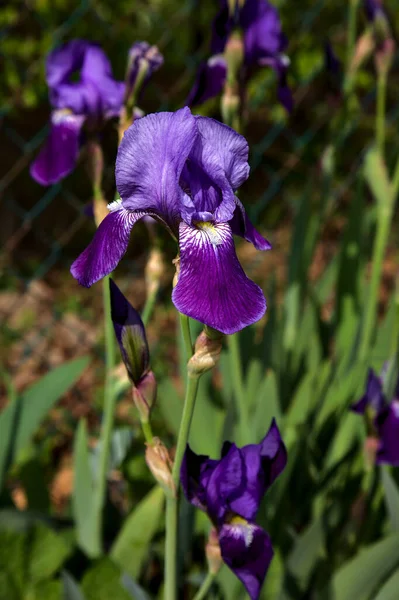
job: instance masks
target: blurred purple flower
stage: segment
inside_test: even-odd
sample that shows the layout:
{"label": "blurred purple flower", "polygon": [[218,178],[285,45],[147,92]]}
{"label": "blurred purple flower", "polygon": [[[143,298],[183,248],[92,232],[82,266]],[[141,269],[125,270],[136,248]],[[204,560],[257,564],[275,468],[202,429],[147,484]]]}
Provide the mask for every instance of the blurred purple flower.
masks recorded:
{"label": "blurred purple flower", "polygon": [[383,6],[382,0],[363,0],[363,4],[365,12],[367,18],[370,22],[374,22],[377,18],[381,17],[386,18],[385,12]]}
{"label": "blurred purple flower", "polygon": [[129,85],[133,88],[140,70],[145,69],[144,82],[146,82],[151,76],[151,75],[161,67],[164,61],[163,57],[156,46],[151,46],[148,42],[142,41],[133,44],[129,51],[129,62],[127,78]]}
{"label": "blurred purple flower", "polygon": [[73,40],[48,54],[46,66],[46,77],[49,88],[49,96],[53,111],[51,117],[51,129],[46,143],[30,167],[31,176],[42,185],[49,185],[57,182],[70,173],[75,167],[81,144],[81,134],[83,125],[90,132],[98,130],[106,119],[119,115],[123,100],[125,83],[113,80],[111,66],[106,56],[98,45],[84,40]]}
{"label": "blurred purple flower", "polygon": [[370,411],[373,417],[373,423],[379,442],[377,450],[376,461],[378,464],[383,463],[394,465],[399,465],[399,380],[395,391],[395,397],[388,403],[383,391],[383,378],[376,375],[374,371],[370,368],[369,372],[364,396],[350,408],[359,414],[364,414]]}
{"label": "blurred purple flower", "polygon": [[200,67],[197,79],[189,95],[187,103],[193,105],[199,104],[210,98],[218,95],[222,90],[226,79],[227,67],[223,53],[230,35],[236,27],[240,28],[244,35],[244,59],[245,67],[260,66],[270,66],[277,72],[279,81],[278,90],[278,96],[280,101],[289,112],[292,110],[293,104],[292,95],[286,81],[286,76],[289,60],[283,53],[289,43],[282,32],[280,19],[277,9],[266,0],[246,0],[241,8],[237,7],[235,16],[231,16],[227,0],[222,0],[222,6],[213,23],[213,35],[211,49],[213,56]]}
{"label": "blurred purple flower", "polygon": [[251,600],[257,600],[270,563],[274,554],[269,535],[254,522],[263,496],[285,467],[287,460],[287,453],[274,420],[268,433],[259,444],[253,444],[240,448],[229,442],[224,442],[221,460],[211,459],[207,456],[197,455],[187,446],[181,469],[181,482],[187,500],[193,505],[207,513],[218,533],[220,547],[223,560],[245,586]]}
{"label": "blurred purple flower", "polygon": [[235,191],[249,177],[248,144],[244,138],[228,127],[212,119],[193,115],[187,107],[173,113],[166,112],[149,115],[135,122],[126,132],[118,151],[116,166],[116,181],[121,200],[110,205],[110,213],[100,225],[92,242],[72,265],[71,272],[80,283],[88,287],[115,269],[127,249],[131,230],[138,220],[149,215],[162,223],[179,242],[180,252],[180,269],[178,282],[173,291],[172,300],[179,311],[221,332],[231,334],[260,319],[266,310],[266,302],[262,290],[245,275],[235,253],[233,234],[243,237],[258,249],[267,250],[271,246],[253,227]]}

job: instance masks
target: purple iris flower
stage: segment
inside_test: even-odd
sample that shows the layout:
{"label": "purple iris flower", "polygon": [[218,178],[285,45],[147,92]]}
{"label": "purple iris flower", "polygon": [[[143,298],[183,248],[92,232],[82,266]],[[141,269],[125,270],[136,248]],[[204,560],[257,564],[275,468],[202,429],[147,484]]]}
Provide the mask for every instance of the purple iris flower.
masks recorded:
{"label": "purple iris flower", "polygon": [[224,442],[221,460],[211,459],[207,456],[197,455],[187,446],[181,469],[181,482],[186,497],[189,502],[207,513],[218,533],[220,549],[223,560],[245,586],[251,600],[257,600],[270,563],[274,554],[269,536],[255,521],[263,496],[285,467],[287,460],[287,454],[275,421],[273,421],[268,433],[259,444],[253,444],[240,448],[229,442]]}
{"label": "purple iris flower", "polygon": [[377,18],[382,17],[385,19],[386,17],[382,3],[382,0],[363,0],[363,4],[366,15],[369,22],[374,22]]}
{"label": "purple iris flower", "polygon": [[236,256],[233,238],[233,234],[243,237],[260,250],[267,250],[271,245],[254,228],[234,192],[249,177],[248,146],[246,139],[230,128],[212,119],[193,115],[187,107],[174,113],[168,112],[152,114],[136,121],[126,132],[118,151],[116,166],[116,182],[121,201],[109,205],[110,213],[101,223],[92,242],[71,266],[72,275],[83,285],[88,287],[115,269],[127,249],[131,231],[135,223],[145,216],[150,216],[162,223],[179,242],[180,254],[180,270],[177,284],[171,298],[179,311],[226,334],[233,333],[259,320],[267,308],[262,290],[246,276]]}
{"label": "purple iris flower", "polygon": [[129,64],[128,81],[130,86],[133,87],[139,73],[140,69],[145,68],[145,82],[149,79],[151,75],[161,67],[164,61],[163,57],[156,46],[151,46],[147,41],[141,41],[133,44],[129,51]]}
{"label": "purple iris flower", "polygon": [[46,65],[46,78],[49,89],[49,97],[52,108],[50,133],[44,146],[31,166],[30,172],[33,178],[42,185],[49,185],[57,182],[70,173],[76,165],[82,140],[82,128],[91,133],[98,131],[106,119],[119,115],[122,106],[125,88],[125,83],[113,80],[111,66],[106,56],[97,44],[78,39],[70,41],[49,54]]}
{"label": "purple iris flower", "polygon": [[383,390],[383,378],[376,375],[374,371],[370,368],[367,381],[366,391],[363,397],[351,407],[353,411],[363,415],[369,410],[374,417],[373,423],[379,442],[377,450],[376,462],[379,464],[384,463],[390,464],[395,466],[399,465],[399,380],[396,388],[394,398],[388,403]]}
{"label": "purple iris flower", "polygon": [[221,93],[225,83],[227,71],[227,66],[223,54],[228,38],[236,27],[242,28],[244,36],[244,61],[246,69],[255,66],[269,66],[276,70],[279,79],[278,96],[281,103],[290,112],[293,106],[292,95],[286,81],[286,76],[289,60],[283,53],[289,43],[282,32],[280,19],[277,9],[266,0],[246,0],[241,8],[237,7],[235,16],[231,15],[227,0],[222,0],[221,10],[215,19],[213,26],[213,36],[211,49],[213,56],[204,64],[200,68],[197,79],[190,93],[187,101],[189,105],[201,104],[208,99]]}

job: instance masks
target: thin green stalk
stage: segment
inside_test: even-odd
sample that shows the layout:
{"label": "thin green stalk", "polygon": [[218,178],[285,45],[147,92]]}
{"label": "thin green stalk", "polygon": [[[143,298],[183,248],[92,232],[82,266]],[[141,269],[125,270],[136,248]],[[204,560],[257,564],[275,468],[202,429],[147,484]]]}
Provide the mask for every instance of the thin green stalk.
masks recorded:
{"label": "thin green stalk", "polygon": [[380,152],[382,157],[384,156],[385,132],[385,122],[386,100],[386,91],[387,77],[386,73],[383,71],[378,74],[377,83],[377,99],[376,122],[376,129],[375,133],[376,137],[376,143],[377,147]]}
{"label": "thin green stalk", "polygon": [[395,167],[393,175],[392,184],[393,202],[395,202],[399,192],[399,156],[398,158]]}
{"label": "thin green stalk", "polygon": [[390,230],[393,204],[390,202],[390,206],[386,207],[382,210],[380,210],[377,219],[377,229],[374,244],[372,258],[372,270],[366,307],[366,311],[362,331],[362,335],[359,352],[360,360],[365,361],[368,355],[377,316],[378,298],[384,258]]}
{"label": "thin green stalk", "polygon": [[242,367],[239,344],[239,339],[238,334],[228,335],[228,344],[231,376],[233,381],[234,392],[236,401],[239,422],[240,442],[243,444],[249,443],[251,436],[251,430],[249,421],[248,404],[245,392]]}
{"label": "thin green stalk", "polygon": [[209,572],[208,573],[196,595],[195,595],[193,600],[203,600],[206,596],[210,589],[215,579],[216,575],[216,574]]}
{"label": "thin green stalk", "polygon": [[145,439],[147,443],[152,443],[153,439],[153,434],[150,422],[146,422],[142,421],[141,423],[142,429]]}
{"label": "thin green stalk", "polygon": [[[175,455],[172,473],[172,477],[176,490],[176,497],[167,497],[166,502],[166,524],[165,561],[165,600],[176,600],[177,594],[177,585],[176,578],[177,570],[176,559],[177,561],[178,511],[179,481],[181,465],[188,440],[192,419],[194,411],[199,382],[199,375],[188,374],[187,378],[185,399],[182,417],[179,430]],[[180,322],[188,358],[192,356],[193,352],[189,323],[188,319],[185,315],[179,314]]]}
{"label": "thin green stalk", "polygon": [[100,451],[98,477],[96,481],[95,502],[95,509],[97,512],[97,533],[99,541],[99,547],[101,547],[102,523],[102,514],[105,501],[107,476],[109,461],[110,446],[114,420],[116,397],[113,387],[113,370],[115,366],[115,340],[113,326],[111,316],[111,304],[109,284],[109,276],[105,276],[103,280],[104,327],[105,329],[105,351],[106,355],[105,366],[105,382],[104,401],[103,418],[100,439]]}
{"label": "thin green stalk", "polygon": [[152,313],[155,305],[158,289],[154,289],[147,297],[143,310],[141,317],[143,322],[146,327],[152,315]]}
{"label": "thin green stalk", "polygon": [[357,26],[357,16],[358,0],[350,0],[348,8],[348,27],[347,44],[346,67],[346,71],[348,74],[350,67],[351,62],[353,56],[356,38]]}

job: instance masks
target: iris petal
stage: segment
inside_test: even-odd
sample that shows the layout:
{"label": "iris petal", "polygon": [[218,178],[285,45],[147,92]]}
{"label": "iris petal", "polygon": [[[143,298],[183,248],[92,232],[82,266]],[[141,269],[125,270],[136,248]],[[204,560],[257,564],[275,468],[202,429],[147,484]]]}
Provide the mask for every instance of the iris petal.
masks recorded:
{"label": "iris petal", "polygon": [[251,222],[246,212],[244,207],[238,198],[236,197],[235,201],[237,206],[232,219],[229,223],[234,234],[238,235],[254,245],[255,248],[259,250],[267,250],[271,249],[271,245],[255,228]]}
{"label": "iris petal", "polygon": [[216,55],[211,57],[208,61],[201,64],[199,68],[196,80],[192,88],[186,101],[187,106],[193,106],[200,105],[208,100],[217,96],[222,92],[226,78],[227,70],[225,59],[222,55]]}
{"label": "iris petal", "polygon": [[180,475],[182,487],[188,501],[195,506],[206,511],[206,490],[208,486],[209,479],[213,472],[219,461],[211,459],[208,456],[195,454],[187,444],[187,446],[182,463]]}
{"label": "iris petal", "polygon": [[59,181],[73,170],[76,164],[79,152],[79,140],[81,129],[85,119],[83,116],[72,115],[62,111],[55,111],[52,115],[50,133],[45,143],[38,156],[31,165],[30,172],[32,177],[39,183],[43,185],[50,185]]}
{"label": "iris petal", "polygon": [[399,465],[399,400],[393,400],[377,417],[375,423],[379,434],[380,444],[377,453],[377,463],[389,464],[395,466]]}
{"label": "iris petal", "polygon": [[233,523],[224,525],[219,532],[219,543],[223,560],[244,585],[251,599],[256,600],[259,598],[261,587],[264,581],[268,568],[273,557],[273,551],[270,539],[267,533],[260,527],[252,523]]}
{"label": "iris petal", "polygon": [[262,290],[246,276],[236,256],[232,233],[229,224],[205,224],[200,227],[192,227],[183,222],[180,225],[179,243],[180,247],[180,271],[178,283],[173,291],[172,300],[179,311],[215,329],[227,334],[232,334],[257,321],[262,317],[266,309],[266,303]]}
{"label": "iris petal", "polygon": [[195,120],[187,107],[173,113],[162,113],[152,114],[136,121],[126,132],[119,148],[116,164],[116,183],[125,208],[132,210],[148,210],[156,214],[174,229],[179,218],[182,198],[184,193],[179,185],[180,176],[185,163],[197,136]]}
{"label": "iris petal", "polygon": [[74,278],[83,286],[89,287],[96,282],[113,271],[127,250],[131,231],[135,223],[147,214],[144,212],[139,212],[133,213],[125,210],[120,204],[103,220],[98,228],[92,241],[79,257],[74,262],[71,268],[71,272]]}

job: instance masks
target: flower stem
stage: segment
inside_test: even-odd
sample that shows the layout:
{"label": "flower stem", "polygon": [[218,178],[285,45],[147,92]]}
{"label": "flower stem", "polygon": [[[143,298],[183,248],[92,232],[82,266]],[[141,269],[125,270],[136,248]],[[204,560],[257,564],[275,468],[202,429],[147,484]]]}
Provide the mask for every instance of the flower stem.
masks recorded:
{"label": "flower stem", "polygon": [[251,437],[251,433],[248,410],[248,405],[245,392],[241,359],[240,355],[239,340],[238,334],[228,335],[228,343],[231,377],[232,377],[238,415],[239,425],[239,432],[240,442],[243,444],[249,443]]}
{"label": "flower stem", "polygon": [[104,327],[105,331],[105,352],[106,356],[105,361],[105,384],[104,399],[103,418],[100,439],[100,451],[98,477],[96,478],[97,484],[95,488],[95,509],[97,513],[97,525],[98,547],[102,546],[101,542],[102,530],[102,516],[106,493],[107,474],[109,462],[110,445],[114,420],[116,397],[113,386],[113,378],[112,374],[115,364],[115,342],[113,326],[111,318],[111,304],[109,282],[109,276],[105,276],[103,280]]}
{"label": "flower stem", "polygon": [[147,443],[151,443],[153,440],[153,434],[150,422],[146,422],[142,421],[141,424],[144,437]]}
{"label": "flower stem", "polygon": [[196,595],[195,595],[193,600],[203,600],[206,596],[210,589],[215,579],[216,575],[216,574],[209,572],[208,573]]}
{"label": "flower stem", "polygon": [[[176,582],[177,568],[176,563],[177,557],[178,513],[178,497],[180,470],[189,435],[199,383],[199,375],[188,374],[187,378],[185,399],[182,417],[179,430],[173,467],[172,472],[172,478],[177,491],[176,497],[167,497],[166,502],[166,525],[165,560],[165,600],[176,600],[177,595],[177,580]],[[185,315],[179,314],[180,322],[185,343],[187,355],[191,357],[193,353],[193,349],[188,319]]]}
{"label": "flower stem", "polygon": [[141,317],[143,322],[146,327],[150,319],[154,308],[157,295],[158,289],[154,289],[148,296],[145,303]]}
{"label": "flower stem", "polygon": [[399,191],[399,158],[398,156],[394,171],[392,180],[392,184],[393,202],[395,202],[397,196]]}
{"label": "flower stem", "polygon": [[358,0],[350,0],[348,10],[348,25],[347,46],[346,67],[346,71],[349,72],[350,66],[352,60],[356,38],[357,20],[357,16]]}
{"label": "flower stem", "polygon": [[372,270],[368,294],[368,300],[367,302],[359,354],[361,361],[366,361],[369,351],[377,315],[379,288],[382,272],[383,263],[389,235],[393,210],[393,202],[389,202],[388,206],[379,211],[377,218],[377,229],[374,243],[372,259]]}
{"label": "flower stem", "polygon": [[385,119],[386,97],[386,89],[387,77],[385,72],[379,72],[377,80],[377,100],[376,123],[376,144],[378,149],[382,156],[384,155],[385,133]]}

